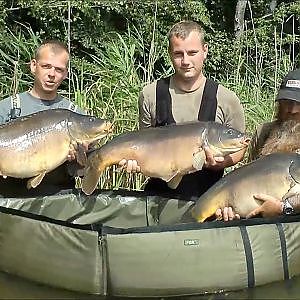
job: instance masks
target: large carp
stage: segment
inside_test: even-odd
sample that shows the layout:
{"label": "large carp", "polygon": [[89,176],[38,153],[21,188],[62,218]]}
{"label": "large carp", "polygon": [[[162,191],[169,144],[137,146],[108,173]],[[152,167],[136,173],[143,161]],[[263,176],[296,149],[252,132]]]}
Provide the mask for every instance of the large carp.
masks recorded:
{"label": "large carp", "polygon": [[235,212],[242,217],[246,217],[250,212],[262,204],[261,201],[255,199],[253,195],[257,193],[264,193],[283,200],[289,196],[300,192],[300,155],[296,153],[274,153],[269,155],[264,156],[253,162],[234,170],[226,175],[216,183],[201,196],[193,209],[193,215],[198,222],[202,222],[215,213],[217,209],[231,206]]}
{"label": "large carp", "polygon": [[[105,136],[111,129],[111,123],[105,120],[85,115],[78,114],[69,110],[63,109],[50,109],[19,118],[8,123],[0,126],[0,175],[20,178],[32,178],[28,180],[27,187],[29,188],[38,186],[42,180],[45,174],[62,164],[67,158],[71,144],[75,144],[84,142],[89,143],[93,142]],[[79,155],[81,163],[83,160],[82,151]]]}
{"label": "large carp", "polygon": [[201,169],[205,161],[204,145],[208,146],[215,156],[221,156],[238,151],[247,146],[246,139],[244,134],[232,128],[213,122],[197,122],[178,125],[173,125],[156,128],[149,128],[120,135],[93,152],[89,156],[82,183],[82,188],[83,192],[89,195],[94,191],[97,185],[99,177],[105,168],[117,163],[123,159],[129,160],[130,159],[136,160],[141,168],[141,172],[147,176],[160,178],[166,181],[171,188],[176,188],[181,180],[183,175],[194,172]]}

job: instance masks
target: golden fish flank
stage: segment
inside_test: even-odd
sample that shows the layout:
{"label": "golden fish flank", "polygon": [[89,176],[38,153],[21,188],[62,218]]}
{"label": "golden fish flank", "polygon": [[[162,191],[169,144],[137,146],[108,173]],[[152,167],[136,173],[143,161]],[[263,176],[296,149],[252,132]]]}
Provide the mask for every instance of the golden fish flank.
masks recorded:
{"label": "golden fish flank", "polygon": [[178,125],[174,125],[155,128],[150,128],[131,132],[120,135],[93,152],[89,154],[82,183],[82,188],[85,194],[91,194],[95,189],[98,183],[99,177],[105,168],[117,163],[123,159],[127,160],[132,159],[136,160],[141,168],[141,172],[147,176],[160,178],[166,181],[171,188],[176,188],[180,182],[183,175],[194,172],[201,169],[205,161],[205,154],[203,149],[203,145],[209,146],[215,156],[223,156],[240,150],[248,144],[244,142],[248,140],[244,134],[232,128],[213,122],[197,122]]}
{"label": "golden fish flank", "polygon": [[[93,142],[107,135],[111,130],[112,124],[105,120],[85,115],[78,114],[65,109],[52,109],[43,111],[24,117],[15,120],[9,123],[0,126],[0,172],[2,176],[9,176],[19,178],[29,178],[27,188],[36,187],[41,182],[45,174],[54,169],[66,161],[69,150],[71,144],[84,142],[89,143]],[[80,148],[76,156],[81,164],[85,163],[86,159],[85,155]]]}
{"label": "golden fish flank", "polygon": [[254,199],[253,195],[257,193],[263,193],[281,199],[300,192],[300,155],[295,153],[275,153],[263,157],[253,162],[236,169],[226,175],[216,183],[201,196],[194,206],[192,214],[198,222],[202,222],[214,214],[218,208],[223,208],[230,205],[241,217],[246,217],[249,213],[260,205],[260,201]]}

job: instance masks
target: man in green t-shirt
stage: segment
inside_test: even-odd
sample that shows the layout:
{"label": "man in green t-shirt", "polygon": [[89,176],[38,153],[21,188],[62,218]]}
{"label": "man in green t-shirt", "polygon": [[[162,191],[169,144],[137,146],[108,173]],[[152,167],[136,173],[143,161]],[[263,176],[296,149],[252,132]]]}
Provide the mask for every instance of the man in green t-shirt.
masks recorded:
{"label": "man in green t-shirt", "polygon": [[[220,84],[206,77],[203,72],[204,65],[208,52],[208,45],[205,41],[205,34],[203,28],[194,21],[181,21],[173,26],[168,34],[169,46],[169,53],[175,73],[170,77],[155,81],[145,86],[140,94],[139,103],[139,128],[155,127],[194,121],[215,121],[243,132],[245,128],[245,120],[242,106],[236,94]],[[178,195],[187,200],[195,200],[223,175],[224,168],[234,165],[244,157],[245,149],[223,157],[214,158],[208,148],[206,152],[206,162],[203,169],[191,174],[185,175],[176,190],[169,189],[165,181],[154,178],[149,181],[145,188],[149,192],[157,194],[167,194],[173,197]],[[128,172],[141,171],[136,160],[123,160],[119,163],[125,166]]]}

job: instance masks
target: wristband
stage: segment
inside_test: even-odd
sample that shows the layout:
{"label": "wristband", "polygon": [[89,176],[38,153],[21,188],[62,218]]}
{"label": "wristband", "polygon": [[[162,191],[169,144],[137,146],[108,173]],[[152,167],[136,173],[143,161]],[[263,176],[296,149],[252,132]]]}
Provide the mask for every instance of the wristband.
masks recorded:
{"label": "wristband", "polygon": [[295,214],[295,211],[293,207],[287,199],[286,198],[283,202],[283,207],[282,211],[284,215],[291,215]]}

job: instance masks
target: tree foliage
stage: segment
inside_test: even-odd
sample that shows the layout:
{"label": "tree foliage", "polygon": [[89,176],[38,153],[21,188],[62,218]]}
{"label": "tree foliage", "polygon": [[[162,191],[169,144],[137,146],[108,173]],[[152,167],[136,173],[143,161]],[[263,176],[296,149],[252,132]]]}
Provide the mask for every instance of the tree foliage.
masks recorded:
{"label": "tree foliage", "polygon": [[[134,57],[137,65],[151,61],[153,65],[153,76],[157,77],[170,67],[166,51],[166,35],[172,24],[183,19],[191,19],[197,21],[205,28],[209,45],[209,58],[206,64],[206,72],[214,77],[221,77],[236,70],[242,59],[246,62],[255,70],[260,62],[267,67],[277,59],[278,50],[280,58],[287,55],[292,58],[294,66],[298,65],[297,49],[299,48],[299,6],[297,2],[291,1],[273,1],[257,0],[247,1],[247,6],[244,17],[245,29],[242,39],[236,39],[234,35],[234,19],[237,0],[158,0],[154,1],[110,0],[72,0],[68,1],[58,0],[0,0],[2,8],[0,15],[0,24],[4,36],[11,33],[15,36],[24,36],[24,41],[31,41],[34,35],[39,40],[56,38],[66,42],[70,41],[72,56],[89,61],[91,55],[100,56],[105,54],[108,45],[116,36],[114,32],[122,35],[125,42],[130,42],[127,36],[128,30],[137,34],[142,43],[134,49]],[[10,41],[2,41],[2,51]],[[242,49],[239,53],[240,57],[236,57],[236,49]],[[278,4],[275,10],[270,8],[274,3]],[[154,43],[157,52],[153,55]],[[290,32],[292,27],[296,32]],[[238,69],[243,72],[243,67]]]}

